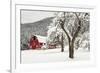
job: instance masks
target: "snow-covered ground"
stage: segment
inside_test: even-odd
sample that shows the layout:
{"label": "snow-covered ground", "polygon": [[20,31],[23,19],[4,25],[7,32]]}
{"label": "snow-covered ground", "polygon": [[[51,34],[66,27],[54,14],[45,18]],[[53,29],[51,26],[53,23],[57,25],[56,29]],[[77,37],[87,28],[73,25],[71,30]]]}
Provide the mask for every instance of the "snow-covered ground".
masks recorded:
{"label": "snow-covered ground", "polygon": [[[21,57],[22,55],[21,60],[23,64],[26,64],[36,63],[51,62],[56,62],[71,61],[85,61],[90,59],[90,52],[88,50],[84,49],[75,50],[75,51],[74,55],[75,53],[74,59],[70,59],[68,56],[68,49],[64,49],[66,50],[63,52],[60,51],[60,48],[56,48],[56,49],[41,50],[27,50],[21,51]],[[67,48],[66,46],[65,48]]]}

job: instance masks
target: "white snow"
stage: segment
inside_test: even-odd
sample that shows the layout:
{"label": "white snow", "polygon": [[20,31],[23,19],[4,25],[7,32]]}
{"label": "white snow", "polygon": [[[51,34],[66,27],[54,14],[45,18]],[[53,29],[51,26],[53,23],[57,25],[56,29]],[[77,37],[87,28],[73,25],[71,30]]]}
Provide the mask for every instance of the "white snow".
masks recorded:
{"label": "white snow", "polygon": [[46,37],[44,36],[36,35],[39,41],[39,42],[43,42],[46,43]]}
{"label": "white snow", "polygon": [[[70,59],[68,55],[69,54],[68,47],[69,46],[65,46],[64,51],[65,52],[61,52],[61,51],[60,47],[55,49],[46,49],[48,48],[44,49],[42,47],[40,51],[40,49],[38,50],[25,50],[21,51],[21,63],[26,64],[36,63],[51,62],[56,62],[71,61],[83,61],[91,59],[90,58],[90,51],[89,53],[88,49],[84,49],[80,48],[77,50],[75,50],[74,57],[74,59]],[[38,35],[36,35],[38,38],[39,42],[44,42],[45,44],[46,40],[46,37]],[[44,45],[43,47],[45,47]]]}
{"label": "white snow", "polygon": [[26,64],[36,63],[51,62],[56,62],[71,61],[86,61],[90,59],[90,52],[85,49],[83,49],[75,50],[74,57],[74,59],[70,59],[68,56],[68,49],[65,49],[65,52],[61,52],[60,50],[62,50],[60,48],[56,48],[56,49],[40,50],[27,50],[21,51],[21,57],[22,55],[21,60],[23,64]]}

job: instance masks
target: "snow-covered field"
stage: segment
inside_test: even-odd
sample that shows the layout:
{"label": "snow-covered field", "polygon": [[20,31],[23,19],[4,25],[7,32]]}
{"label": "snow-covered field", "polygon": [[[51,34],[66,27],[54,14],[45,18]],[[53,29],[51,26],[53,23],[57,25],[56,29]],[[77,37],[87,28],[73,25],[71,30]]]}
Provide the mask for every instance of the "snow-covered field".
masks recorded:
{"label": "snow-covered field", "polygon": [[61,52],[60,49],[61,48],[57,48],[55,49],[41,50],[27,50],[21,51],[21,57],[22,55],[21,60],[23,64],[26,64],[36,63],[51,62],[56,62],[71,61],[86,61],[90,59],[90,52],[88,50],[84,49],[75,50],[75,51],[74,55],[75,53],[74,59],[70,59],[68,56],[68,51],[69,50],[65,49],[65,52]]}

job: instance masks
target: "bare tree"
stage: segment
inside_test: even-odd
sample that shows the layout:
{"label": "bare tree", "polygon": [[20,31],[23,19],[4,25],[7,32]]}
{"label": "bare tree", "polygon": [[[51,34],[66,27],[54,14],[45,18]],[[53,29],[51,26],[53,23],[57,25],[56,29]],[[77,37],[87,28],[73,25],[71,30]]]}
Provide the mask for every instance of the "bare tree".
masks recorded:
{"label": "bare tree", "polygon": [[[69,51],[69,58],[74,58],[74,48],[78,48],[77,49],[79,48],[82,41],[87,39],[87,41],[88,41],[87,37],[86,37],[82,37],[84,33],[86,34],[84,35],[88,36],[87,35],[85,32],[87,32],[89,28],[89,23],[86,22],[90,22],[85,19],[89,19],[87,15],[88,15],[88,13],[82,12],[58,12],[58,15],[56,12],[56,15],[54,19],[53,18],[53,23],[50,24],[53,26],[50,26],[50,31],[51,29],[53,32],[53,28],[52,30],[51,27],[52,27],[56,29],[55,31],[57,32],[55,34],[58,32],[63,34],[60,34],[61,39],[60,40],[61,48],[61,52],[64,52],[64,41],[68,41]],[[67,36],[67,40],[64,40],[64,37]],[[83,40],[78,39],[79,37]],[[65,36],[63,36],[64,33]],[[51,35],[54,36],[56,35]]]}
{"label": "bare tree", "polygon": [[[66,29],[64,28],[66,20],[66,16],[64,15],[67,13],[63,12],[63,19],[59,19],[59,23],[62,29],[65,33],[68,39],[69,47],[69,56],[70,58],[74,58],[74,46],[75,40],[77,37],[79,33],[82,26],[81,23],[81,19],[79,17],[80,13],[79,15],[76,13],[72,13],[75,15],[77,22],[78,23],[73,24],[76,26],[75,24],[77,24],[77,26],[78,27],[72,27],[76,29],[75,30],[73,29],[71,34],[73,35],[71,37],[70,35]],[[74,31],[73,32],[73,30],[74,30]]]}

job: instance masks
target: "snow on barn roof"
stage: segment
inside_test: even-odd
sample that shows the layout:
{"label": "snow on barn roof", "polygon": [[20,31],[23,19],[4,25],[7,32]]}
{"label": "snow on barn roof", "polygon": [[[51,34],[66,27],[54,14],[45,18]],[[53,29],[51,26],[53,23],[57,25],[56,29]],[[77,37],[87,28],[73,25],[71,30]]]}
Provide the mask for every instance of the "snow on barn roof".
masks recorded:
{"label": "snow on barn roof", "polygon": [[41,42],[46,43],[46,37],[44,36],[36,35],[40,43]]}

